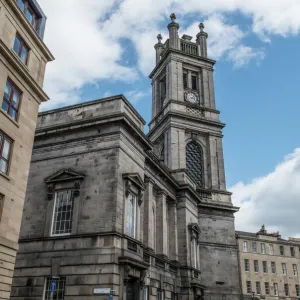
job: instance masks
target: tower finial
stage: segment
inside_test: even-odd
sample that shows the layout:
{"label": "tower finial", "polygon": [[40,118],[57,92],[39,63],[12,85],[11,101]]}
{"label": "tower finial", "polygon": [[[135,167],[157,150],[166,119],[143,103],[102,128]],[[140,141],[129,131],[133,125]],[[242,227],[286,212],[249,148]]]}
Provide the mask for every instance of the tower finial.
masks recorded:
{"label": "tower finial", "polygon": [[204,32],[204,28],[205,28],[204,24],[201,22],[199,25],[200,32]]}
{"label": "tower finial", "polygon": [[157,35],[158,43],[161,44],[162,39],[162,35],[160,34]]}
{"label": "tower finial", "polygon": [[173,12],[170,16],[171,21],[174,22],[175,22],[176,18],[175,12],[174,14]]}

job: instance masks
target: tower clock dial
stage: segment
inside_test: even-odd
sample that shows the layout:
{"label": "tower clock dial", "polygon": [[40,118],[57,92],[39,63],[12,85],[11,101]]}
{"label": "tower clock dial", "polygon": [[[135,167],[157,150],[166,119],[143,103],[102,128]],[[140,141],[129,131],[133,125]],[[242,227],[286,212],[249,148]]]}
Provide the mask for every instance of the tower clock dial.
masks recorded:
{"label": "tower clock dial", "polygon": [[186,101],[192,104],[197,104],[199,103],[198,96],[196,93],[189,91],[190,92],[185,92],[185,101]]}

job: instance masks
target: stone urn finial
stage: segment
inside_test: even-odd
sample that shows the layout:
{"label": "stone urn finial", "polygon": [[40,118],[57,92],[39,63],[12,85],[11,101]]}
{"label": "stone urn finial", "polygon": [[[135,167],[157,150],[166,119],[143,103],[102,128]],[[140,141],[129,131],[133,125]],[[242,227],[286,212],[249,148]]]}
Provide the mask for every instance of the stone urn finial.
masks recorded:
{"label": "stone urn finial", "polygon": [[174,22],[175,22],[176,18],[175,12],[174,14],[173,12],[170,16],[171,21]]}

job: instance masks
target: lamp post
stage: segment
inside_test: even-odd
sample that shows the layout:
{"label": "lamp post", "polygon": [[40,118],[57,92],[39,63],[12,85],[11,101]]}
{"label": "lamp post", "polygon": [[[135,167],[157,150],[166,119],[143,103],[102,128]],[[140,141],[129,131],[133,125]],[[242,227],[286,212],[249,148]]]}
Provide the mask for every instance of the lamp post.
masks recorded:
{"label": "lamp post", "polygon": [[256,292],[252,292],[252,299],[254,299],[255,293]]}

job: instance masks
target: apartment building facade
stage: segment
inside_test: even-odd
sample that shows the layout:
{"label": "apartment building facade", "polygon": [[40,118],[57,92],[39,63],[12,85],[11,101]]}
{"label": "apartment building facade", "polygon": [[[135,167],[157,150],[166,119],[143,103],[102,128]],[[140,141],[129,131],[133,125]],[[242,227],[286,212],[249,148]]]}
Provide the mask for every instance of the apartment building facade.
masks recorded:
{"label": "apartment building facade", "polygon": [[282,239],[279,233],[268,233],[264,226],[256,233],[236,231],[237,238],[239,263],[241,285],[242,289],[242,293],[245,298],[254,298],[271,300],[272,299],[300,299],[300,281],[299,277],[300,263],[300,251],[299,253],[300,240],[293,238],[289,238],[288,240]]}
{"label": "apartment building facade", "polygon": [[16,254],[18,247],[18,241],[23,209],[26,188],[38,111],[40,102],[49,100],[43,89],[43,85],[46,63],[54,59],[52,55],[43,42],[43,37],[46,21],[45,15],[35,0],[0,0],[0,299],[9,299]]}

